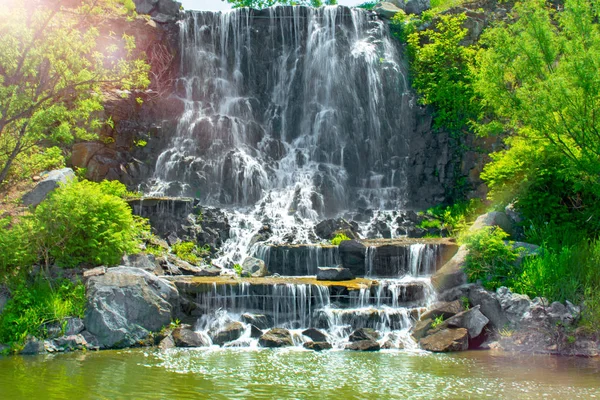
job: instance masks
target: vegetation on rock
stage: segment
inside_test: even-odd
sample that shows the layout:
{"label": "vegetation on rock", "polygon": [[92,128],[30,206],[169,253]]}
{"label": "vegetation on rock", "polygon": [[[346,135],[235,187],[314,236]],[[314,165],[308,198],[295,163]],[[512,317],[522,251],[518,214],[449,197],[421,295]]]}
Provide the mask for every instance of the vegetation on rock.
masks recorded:
{"label": "vegetation on rock", "polygon": [[235,8],[244,7],[248,7],[256,9],[261,9],[269,7],[276,5],[301,5],[308,6],[319,7],[323,5],[332,5],[337,4],[337,0],[226,0]]}

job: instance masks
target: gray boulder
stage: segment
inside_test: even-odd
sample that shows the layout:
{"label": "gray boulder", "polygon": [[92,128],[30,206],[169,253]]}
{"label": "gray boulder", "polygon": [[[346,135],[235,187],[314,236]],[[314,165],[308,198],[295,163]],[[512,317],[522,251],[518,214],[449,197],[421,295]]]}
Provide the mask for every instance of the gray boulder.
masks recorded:
{"label": "gray boulder", "polygon": [[173,335],[167,335],[159,344],[159,348],[162,350],[166,350],[171,349],[176,347],[174,340],[172,336]]}
{"label": "gray boulder", "polygon": [[44,341],[39,340],[34,337],[29,337],[26,342],[20,354],[25,355],[34,355],[41,354],[46,352],[44,344]]}
{"label": "gray boulder", "polygon": [[51,171],[46,175],[45,175],[43,180],[38,183],[32,190],[23,196],[22,201],[26,206],[36,206],[46,199],[49,194],[60,186],[60,184],[64,184],[75,179],[75,175],[72,169],[68,168]]}
{"label": "gray boulder", "polygon": [[464,271],[464,267],[466,262],[466,258],[468,254],[468,250],[465,246],[461,246],[455,255],[434,274],[431,279],[431,282],[437,292],[440,293],[454,287],[462,285],[467,282],[467,277]]}
{"label": "gray boulder", "polygon": [[[174,343],[176,347],[190,348],[197,347],[205,347],[209,345],[209,342],[203,336],[196,332],[186,327],[179,327],[174,330],[171,335]],[[167,344],[165,342],[165,347]]]}
{"label": "gray boulder", "polygon": [[170,323],[178,311],[179,307],[179,294],[174,284],[139,268],[121,267],[107,269],[104,275],[90,277],[86,282],[87,294],[87,310],[85,318],[85,325],[88,331],[96,336],[101,346],[107,348],[119,348],[131,346],[148,337],[150,332],[157,332]]}
{"label": "gray boulder", "polygon": [[381,347],[379,343],[373,340],[362,340],[354,342],[353,342],[347,345],[346,345],[345,349],[349,350],[358,351],[378,351],[382,348]]}
{"label": "gray boulder", "polygon": [[271,317],[266,315],[245,313],[241,316],[243,322],[254,325],[260,329],[267,329],[273,326],[273,321]]}
{"label": "gray boulder", "polygon": [[397,13],[403,11],[402,9],[392,3],[388,2],[381,2],[376,4],[373,10],[381,17],[386,19],[390,19],[394,17]]}
{"label": "gray boulder", "polygon": [[275,328],[270,330],[264,334],[259,338],[259,345],[263,347],[273,348],[280,347],[293,346],[293,340],[291,335],[289,331],[285,329]]}
{"label": "gray boulder", "polygon": [[341,267],[319,267],[317,273],[316,279],[320,281],[342,281],[356,279],[352,273],[349,269]]}
{"label": "gray boulder", "polygon": [[407,0],[404,5],[403,10],[408,14],[420,14],[425,11],[431,8],[430,0]]}
{"label": "gray boulder", "polygon": [[242,262],[242,267],[243,271],[249,273],[253,277],[264,277],[268,275],[268,271],[264,261],[253,257],[248,257]]}
{"label": "gray boulder", "polygon": [[321,238],[326,240],[330,240],[334,238],[337,234],[341,233],[345,234],[348,238],[353,239],[359,239],[358,230],[358,224],[355,222],[349,222],[341,217],[337,219],[329,219],[322,221],[314,227],[315,234]]}
{"label": "gray boulder", "polygon": [[434,319],[440,316],[445,320],[465,310],[460,300],[456,300],[451,302],[440,302],[433,305],[430,310],[426,312],[421,316],[421,320]]}
{"label": "gray boulder", "polygon": [[88,349],[89,345],[84,336],[80,334],[75,335],[67,335],[57,338],[52,341],[52,346],[48,347],[53,347],[59,351],[70,351]]}
{"label": "gray boulder", "polygon": [[355,276],[364,274],[365,266],[366,246],[363,244],[355,240],[341,241],[338,249],[342,266],[349,269]]}
{"label": "gray boulder", "polygon": [[469,338],[477,338],[482,332],[484,327],[488,324],[489,320],[487,317],[480,312],[480,306],[476,306],[468,310],[462,312],[446,320],[434,330],[435,332],[448,328],[462,328],[467,329]]}
{"label": "gray boulder", "polygon": [[455,328],[453,329],[446,329],[439,331],[420,340],[419,345],[421,349],[433,352],[448,352],[463,351],[468,349],[468,333],[467,329],[461,328]]}
{"label": "gray boulder", "polygon": [[498,227],[511,236],[514,236],[517,232],[512,220],[508,217],[507,213],[494,211],[481,215],[477,218],[473,224],[469,229],[470,232],[473,232],[482,229],[486,227]]}
{"label": "gray boulder", "polygon": [[156,258],[153,254],[138,253],[133,255],[125,255],[123,258],[123,265],[136,268],[139,268],[154,274],[157,275],[163,275],[163,270]]}
{"label": "gray boulder", "polygon": [[416,323],[412,330],[412,335],[414,339],[418,341],[420,339],[425,336],[427,332],[431,329],[433,322],[434,321],[430,318],[426,318],[428,319],[422,319]]}

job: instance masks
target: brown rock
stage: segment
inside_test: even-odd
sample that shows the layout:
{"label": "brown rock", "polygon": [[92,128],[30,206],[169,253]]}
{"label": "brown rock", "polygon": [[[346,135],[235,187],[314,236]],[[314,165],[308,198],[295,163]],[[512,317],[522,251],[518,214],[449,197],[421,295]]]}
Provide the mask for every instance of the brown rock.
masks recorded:
{"label": "brown rock", "polygon": [[458,300],[450,302],[443,302],[435,304],[430,310],[421,315],[421,320],[434,319],[440,316],[445,320],[463,311],[464,311],[463,304]]}
{"label": "brown rock", "polygon": [[379,351],[381,348],[378,342],[371,340],[360,340],[362,341],[357,341],[349,344],[344,348],[348,350],[359,351]]}
{"label": "brown rock", "polygon": [[457,328],[455,329],[446,329],[433,334],[424,338],[419,341],[419,346],[424,350],[435,352],[446,352],[463,351],[468,349],[468,331],[463,328]]}
{"label": "brown rock", "polygon": [[457,286],[467,283],[467,277],[463,269],[465,265],[466,259],[468,252],[466,246],[461,246],[456,254],[439,270],[431,277],[431,282],[437,292],[439,293]]}

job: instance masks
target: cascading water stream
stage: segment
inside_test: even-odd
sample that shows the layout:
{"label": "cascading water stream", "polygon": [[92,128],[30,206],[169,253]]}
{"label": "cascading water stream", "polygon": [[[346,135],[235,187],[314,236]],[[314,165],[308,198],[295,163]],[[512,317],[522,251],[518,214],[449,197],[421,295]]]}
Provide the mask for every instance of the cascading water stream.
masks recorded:
{"label": "cascading water stream", "polygon": [[146,191],[153,195],[186,196],[199,198],[203,204],[234,208],[230,219],[235,231],[230,243],[226,243],[221,264],[236,262],[253,253],[251,238],[265,224],[273,230],[269,243],[311,243],[310,231],[318,219],[358,207],[398,209],[406,203],[406,165],[409,137],[417,127],[412,94],[406,81],[406,66],[384,23],[366,10],[336,6],[316,8],[296,7],[274,7],[260,11],[241,9],[225,12],[190,11],[180,23],[180,77],[177,82],[177,94],[186,106],[171,142],[158,158],[153,178]]}

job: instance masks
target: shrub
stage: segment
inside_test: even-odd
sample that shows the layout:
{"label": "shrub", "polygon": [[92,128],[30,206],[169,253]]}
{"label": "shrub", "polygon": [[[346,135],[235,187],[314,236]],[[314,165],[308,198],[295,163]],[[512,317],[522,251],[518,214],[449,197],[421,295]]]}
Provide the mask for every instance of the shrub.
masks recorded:
{"label": "shrub", "polygon": [[331,243],[332,245],[339,246],[339,245],[342,241],[351,240],[346,234],[342,233],[337,233],[333,239],[331,239]]}
{"label": "shrub", "polygon": [[243,268],[239,263],[238,265],[237,263],[233,265],[233,269],[235,273],[239,276],[241,276],[243,272]]}
{"label": "shrub", "polygon": [[469,251],[465,261],[465,271],[468,277],[471,282],[480,281],[485,288],[489,290],[495,290],[502,285],[512,276],[514,268],[514,264],[519,254],[518,250],[513,249],[512,243],[504,243],[509,235],[497,227],[486,227],[466,236],[465,243]]}
{"label": "shrub", "polygon": [[43,202],[35,210],[33,215],[27,218],[30,223],[32,234],[32,245],[46,266],[52,263],[66,267],[72,267],[84,263],[92,265],[116,265],[124,253],[135,253],[139,251],[139,239],[144,226],[133,217],[131,208],[118,196],[127,191],[123,185],[116,183],[95,183],[87,181],[76,181],[57,189]]}
{"label": "shrub", "polygon": [[45,279],[39,278],[30,285],[24,280],[20,280],[12,285],[11,292],[12,297],[6,304],[3,312],[0,316],[0,342],[15,345],[23,342],[28,335],[32,335],[38,338],[45,338],[47,334],[44,327],[46,323],[59,322],[67,317],[78,317],[83,318],[86,306],[85,287],[80,283],[75,284],[68,280],[63,280],[54,283],[54,287]]}
{"label": "shrub", "polygon": [[[467,228],[473,217],[484,210],[483,202],[479,199],[475,198],[468,201],[458,202],[454,204],[447,206],[440,205],[427,210],[427,214],[440,222],[439,227],[447,229],[451,235],[456,236]],[[425,226],[419,226],[425,228]]]}
{"label": "shrub", "polygon": [[207,255],[210,251],[210,246],[207,245],[201,248],[197,247],[195,243],[191,242],[180,242],[175,244],[171,247],[171,251],[178,257],[183,260],[196,265],[200,263],[201,259]]}
{"label": "shrub", "polygon": [[5,282],[12,276],[18,273],[21,268],[33,265],[36,261],[35,251],[32,247],[31,238],[31,224],[27,221],[17,224],[11,227],[11,220],[8,218],[0,219],[0,283]]}

